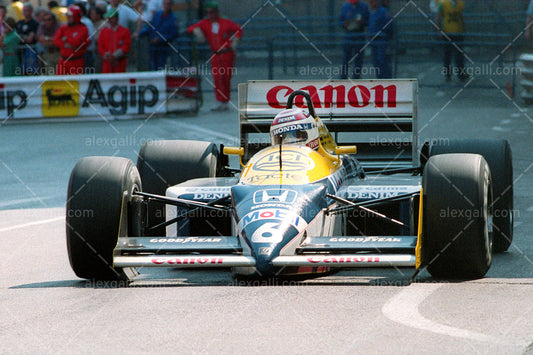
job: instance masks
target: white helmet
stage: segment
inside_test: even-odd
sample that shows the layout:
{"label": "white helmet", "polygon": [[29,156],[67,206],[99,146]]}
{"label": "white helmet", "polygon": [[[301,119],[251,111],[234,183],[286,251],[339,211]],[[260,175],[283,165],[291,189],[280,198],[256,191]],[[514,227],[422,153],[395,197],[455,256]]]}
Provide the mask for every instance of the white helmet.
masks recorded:
{"label": "white helmet", "polygon": [[271,141],[272,145],[287,144],[300,144],[305,145],[313,149],[318,149],[319,143],[319,136],[317,124],[314,118],[299,108],[290,108],[282,111],[276,115],[271,125],[270,131]]}

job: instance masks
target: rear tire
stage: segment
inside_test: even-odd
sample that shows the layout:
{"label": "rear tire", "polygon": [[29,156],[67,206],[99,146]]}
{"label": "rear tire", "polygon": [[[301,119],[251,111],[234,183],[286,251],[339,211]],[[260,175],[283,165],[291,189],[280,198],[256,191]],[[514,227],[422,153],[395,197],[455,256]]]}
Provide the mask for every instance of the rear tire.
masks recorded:
{"label": "rear tire", "polygon": [[123,194],[127,193],[126,201],[130,202],[132,191],[141,191],[141,182],[139,174],[135,166],[131,160],[117,157],[86,157],[79,160],[72,171],[69,182],[66,209],[66,229],[68,256],[72,269],[78,277],[86,279],[107,280],[120,280],[127,279],[123,269],[113,267],[113,251],[117,243],[120,225]]}
{"label": "rear tire", "polygon": [[422,261],[432,276],[439,278],[464,279],[472,279],[484,277],[492,262],[491,224],[491,198],[490,171],[488,165],[482,156],[475,154],[445,154],[431,157],[425,167],[423,177],[423,216]]}
{"label": "rear tire", "polygon": [[[196,178],[215,177],[217,169],[218,149],[216,145],[212,143],[200,141],[172,140],[146,142],[141,148],[137,162],[137,167],[139,171],[145,192],[164,196],[168,187]],[[165,221],[166,210],[164,204],[151,203],[148,207],[147,215],[149,225],[154,226]],[[148,236],[166,236],[166,231],[164,227],[155,229],[145,234]]]}
{"label": "rear tire", "polygon": [[431,145],[429,153],[429,157],[440,154],[455,153],[466,153],[479,154],[483,156],[489,165],[491,173],[493,190],[493,211],[494,215],[493,224],[493,248],[494,252],[504,252],[510,247],[513,237],[513,177],[512,154],[509,141],[500,139],[454,139],[444,143]]}

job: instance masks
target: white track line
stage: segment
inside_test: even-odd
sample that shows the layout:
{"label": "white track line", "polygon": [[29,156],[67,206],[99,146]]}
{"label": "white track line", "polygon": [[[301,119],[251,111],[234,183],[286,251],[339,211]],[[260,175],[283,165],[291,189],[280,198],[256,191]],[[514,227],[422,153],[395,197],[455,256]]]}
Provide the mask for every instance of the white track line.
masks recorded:
{"label": "white track line", "polygon": [[420,284],[414,284],[405,288],[389,300],[382,308],[382,313],[389,319],[393,321],[409,327],[444,335],[483,342],[501,344],[503,341],[494,336],[491,336],[473,331],[449,326],[441,324],[426,318],[421,315],[418,308],[423,301],[439,288],[443,286],[442,284],[433,284],[424,283]]}
{"label": "white track line", "polygon": [[3,232],[27,227],[32,226],[50,223],[66,219],[64,218],[66,217],[62,216],[60,217],[57,217],[44,220],[31,222],[8,227],[0,228],[0,232]]}

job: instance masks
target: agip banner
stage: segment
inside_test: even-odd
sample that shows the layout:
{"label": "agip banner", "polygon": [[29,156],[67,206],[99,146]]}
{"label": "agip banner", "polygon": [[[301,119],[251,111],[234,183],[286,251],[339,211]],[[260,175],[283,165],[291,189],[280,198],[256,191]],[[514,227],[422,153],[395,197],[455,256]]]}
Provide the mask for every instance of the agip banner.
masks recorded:
{"label": "agip banner", "polygon": [[169,99],[175,103],[171,106],[176,110],[175,100],[178,98],[171,94],[167,95],[167,91],[172,91],[167,88],[168,76],[164,71],[159,72],[124,73],[116,74],[94,74],[63,76],[40,76],[30,77],[0,78],[0,113],[9,119],[22,119],[76,117],[128,118],[149,114],[166,114]]}

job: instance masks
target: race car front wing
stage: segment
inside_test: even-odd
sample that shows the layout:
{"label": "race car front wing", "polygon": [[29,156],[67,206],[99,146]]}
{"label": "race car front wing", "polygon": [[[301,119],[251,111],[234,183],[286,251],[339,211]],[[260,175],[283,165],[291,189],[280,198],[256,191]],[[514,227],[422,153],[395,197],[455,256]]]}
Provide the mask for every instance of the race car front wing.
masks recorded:
{"label": "race car front wing", "polygon": [[[155,237],[127,238],[119,238],[113,259],[115,267],[173,267],[177,268],[252,267],[256,265],[256,260],[253,256],[242,255],[242,248],[237,237],[195,237],[159,238]],[[416,237],[408,236],[380,237],[346,237],[311,237],[296,250],[296,255],[283,255],[273,258],[272,263],[274,267],[291,266],[322,266],[347,268],[372,267],[415,267],[416,260],[415,255]]]}

